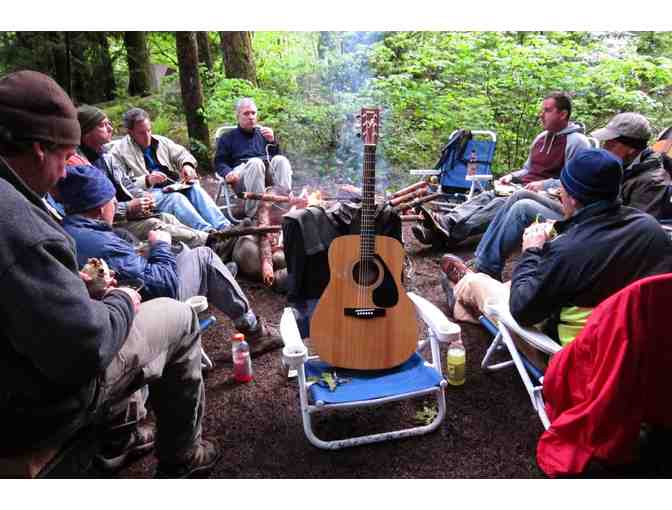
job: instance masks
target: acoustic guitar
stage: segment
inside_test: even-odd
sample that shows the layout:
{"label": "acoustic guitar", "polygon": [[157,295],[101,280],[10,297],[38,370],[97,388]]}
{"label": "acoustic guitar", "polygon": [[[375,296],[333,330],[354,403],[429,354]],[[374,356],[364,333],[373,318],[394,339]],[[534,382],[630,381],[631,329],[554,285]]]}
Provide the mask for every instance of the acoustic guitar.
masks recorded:
{"label": "acoustic guitar", "polygon": [[360,114],[362,136],[364,145],[363,184],[360,235],[340,236],[332,241],[328,254],[330,280],[317,305],[311,320],[310,337],[312,345],[323,360],[336,367],[356,369],[382,369],[394,367],[406,361],[416,349],[419,332],[414,307],[401,285],[404,251],[402,244],[394,238],[375,235],[375,156],[379,124],[379,109],[363,107]]}

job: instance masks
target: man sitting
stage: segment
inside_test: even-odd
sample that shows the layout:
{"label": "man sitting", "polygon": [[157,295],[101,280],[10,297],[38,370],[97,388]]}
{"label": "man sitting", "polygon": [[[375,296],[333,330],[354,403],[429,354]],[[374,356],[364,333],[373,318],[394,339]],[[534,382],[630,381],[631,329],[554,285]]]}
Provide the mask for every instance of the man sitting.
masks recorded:
{"label": "man sitting", "polygon": [[[0,78],[0,283],[1,287],[0,380],[0,413],[4,432],[0,437],[0,457],[16,456],[45,448],[56,449],[90,422],[107,426],[118,421],[114,410],[126,410],[125,400],[140,387],[148,385],[159,433],[155,443],[159,461],[157,476],[183,477],[210,470],[220,457],[214,444],[201,437],[204,409],[204,388],[200,364],[201,354],[200,330],[196,314],[184,303],[164,298],[141,304],[139,294],[130,288],[103,288],[99,299],[92,299],[78,267],[73,241],[49,213],[41,199],[65,174],[65,162],[80,141],[80,129],[74,104],[56,82],[44,74],[22,70]],[[155,439],[138,428],[108,440],[119,447],[118,455],[123,456],[131,450],[152,448]]]}
{"label": "man sitting", "polygon": [[[654,152],[646,146],[651,134],[650,124],[644,116],[636,113],[622,113],[613,117],[606,128],[594,131],[591,135],[603,142],[605,149],[621,159],[625,168],[620,194],[623,205],[634,207],[650,214],[659,219],[663,219],[665,203],[669,199],[668,190],[671,180],[667,169],[664,155]],[[470,265],[474,271],[487,273],[497,279],[501,279],[501,274],[507,257],[520,247],[523,231],[535,220],[551,222],[562,218],[563,212],[561,202],[543,194],[520,191],[514,194],[497,214],[480,241]]]}
{"label": "man sitting", "polygon": [[[238,125],[235,129],[221,136],[218,142],[215,160],[215,171],[224,178],[227,184],[232,185],[237,192],[247,191],[258,193],[262,193],[266,187],[266,164],[269,165],[271,184],[281,187],[290,193],[292,186],[292,170],[289,160],[285,157],[280,155],[280,150],[272,129],[268,127],[257,125],[257,108],[252,98],[243,98],[237,102],[235,111]],[[245,217],[255,219],[258,203],[254,200],[247,200],[244,207]]]}
{"label": "man sitting", "polygon": [[563,344],[570,342],[581,330],[594,307],[611,295],[639,278],[672,270],[672,242],[652,216],[621,204],[619,195],[622,172],[620,159],[602,149],[589,149],[578,153],[562,170],[560,193],[565,219],[556,222],[552,231],[544,224],[532,225],[524,231],[522,256],[513,273],[510,288],[485,274],[471,272],[458,257],[447,253],[441,261],[449,300],[453,305],[453,315],[456,320],[474,320],[474,314],[482,313],[487,300],[509,300],[511,314],[522,326],[531,326],[548,319],[548,333]]}
{"label": "man sitting", "polygon": [[[113,161],[107,149],[112,139],[113,127],[105,112],[93,106],[83,105],[78,108],[78,118],[82,132],[81,142],[76,152],[67,162],[68,166],[92,164],[103,171],[115,186],[118,207],[114,219],[116,228],[124,228],[140,240],[146,240],[150,231],[160,229],[169,232],[175,241],[183,242],[192,247],[215,244],[215,237],[210,238],[207,232],[189,227],[183,224],[173,215],[165,212],[154,214],[155,202],[152,195],[138,187],[126,174],[125,170]],[[185,200],[180,194],[167,195],[166,200]],[[176,204],[171,209],[180,208]]]}
{"label": "man sitting", "polygon": [[[588,139],[581,133],[581,127],[569,121],[572,109],[571,100],[566,93],[554,92],[544,98],[539,116],[545,130],[535,138],[530,149],[529,156],[522,169],[501,177],[498,182],[504,184],[515,182],[523,184],[529,192],[539,192],[557,186],[557,179],[563,167],[574,155],[578,150],[589,147]],[[415,225],[412,230],[416,238],[422,243],[438,245],[459,243],[468,237],[483,233],[496,214],[508,202],[506,197],[496,197],[494,190],[482,193],[447,214],[431,214],[422,207],[421,211],[424,217],[423,226]]]}
{"label": "man sitting", "polygon": [[[114,144],[110,152],[113,160],[122,167],[139,188],[147,191],[153,197],[156,211],[172,213],[182,223],[201,231],[225,230],[232,224],[226,219],[210,196],[197,182],[198,176],[196,172],[197,162],[187,149],[165,137],[152,134],[151,121],[147,112],[139,108],[134,108],[124,113],[124,125],[129,133],[124,138]],[[169,179],[173,181],[180,180],[191,185],[187,190],[170,193],[159,189],[169,184]]]}
{"label": "man sitting", "polygon": [[116,235],[111,227],[116,205],[114,186],[99,170],[91,166],[68,167],[66,178],[59,182],[58,188],[67,213],[62,226],[76,242],[78,263],[83,266],[89,258],[104,259],[120,280],[140,280],[144,285],[141,292],[144,298],[169,297],[183,301],[195,295],[206,295],[215,306],[232,319],[234,326],[245,335],[256,352],[259,348],[257,344],[266,347],[276,347],[280,344],[277,333],[256,317],[244,293],[220,258],[208,247],[199,247],[192,250],[185,246],[176,256],[171,252],[171,235],[165,231],[153,231],[149,233],[149,251],[148,258],[139,255],[131,244]]}

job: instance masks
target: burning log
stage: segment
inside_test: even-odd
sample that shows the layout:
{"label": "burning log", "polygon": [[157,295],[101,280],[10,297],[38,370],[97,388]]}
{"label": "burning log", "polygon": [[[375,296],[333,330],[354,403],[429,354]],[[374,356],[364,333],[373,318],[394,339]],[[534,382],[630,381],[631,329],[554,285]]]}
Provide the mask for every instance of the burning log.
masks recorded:
{"label": "burning log", "polygon": [[392,199],[411,193],[420,189],[425,189],[430,185],[425,181],[419,181],[407,187],[403,188],[392,194]]}
{"label": "burning log", "polygon": [[423,187],[407,193],[402,195],[398,195],[397,197],[390,200],[388,202],[393,208],[403,203],[411,201],[411,200],[419,198],[427,194],[427,187]]}
{"label": "burning log", "polygon": [[417,206],[434,200],[442,196],[442,192],[437,192],[416,199],[410,202],[407,202],[395,207],[395,210],[400,213]]}
{"label": "burning log", "polygon": [[[261,234],[259,237],[260,259],[260,269],[262,277],[262,281],[268,288],[272,285],[274,280],[274,276],[272,260],[272,251],[271,242],[269,238],[269,234]],[[257,220],[259,227],[266,227],[270,226],[270,201],[262,201],[257,210]]]}
{"label": "burning log", "polygon": [[289,196],[280,195],[271,193],[242,192],[237,194],[238,198],[248,200],[257,200],[263,202],[288,203],[292,200]]}

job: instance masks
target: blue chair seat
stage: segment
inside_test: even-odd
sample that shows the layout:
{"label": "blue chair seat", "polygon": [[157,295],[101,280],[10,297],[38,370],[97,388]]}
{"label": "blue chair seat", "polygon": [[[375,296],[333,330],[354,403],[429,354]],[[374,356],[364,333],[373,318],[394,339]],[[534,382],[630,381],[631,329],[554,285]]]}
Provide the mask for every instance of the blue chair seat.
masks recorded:
{"label": "blue chair seat", "polygon": [[437,370],[426,365],[424,359],[415,352],[407,361],[398,367],[385,370],[355,370],[337,369],[323,362],[317,360],[305,362],[306,378],[316,377],[319,381],[323,373],[336,373],[338,379],[342,379],[346,381],[337,385],[333,392],[325,382],[318,382],[310,385],[308,393],[312,402],[322,401],[326,404],[350,403],[356,401],[367,401],[434,388],[439,386],[443,378]]}

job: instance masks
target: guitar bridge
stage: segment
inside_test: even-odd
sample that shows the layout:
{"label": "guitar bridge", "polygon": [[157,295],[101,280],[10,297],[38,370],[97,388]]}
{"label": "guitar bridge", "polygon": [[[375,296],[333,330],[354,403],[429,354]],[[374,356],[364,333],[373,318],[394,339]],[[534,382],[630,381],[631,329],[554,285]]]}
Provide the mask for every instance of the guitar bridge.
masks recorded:
{"label": "guitar bridge", "polygon": [[384,317],[386,314],[386,310],[383,308],[344,308],[344,315],[346,316],[353,317],[363,319],[371,319],[379,317]]}

